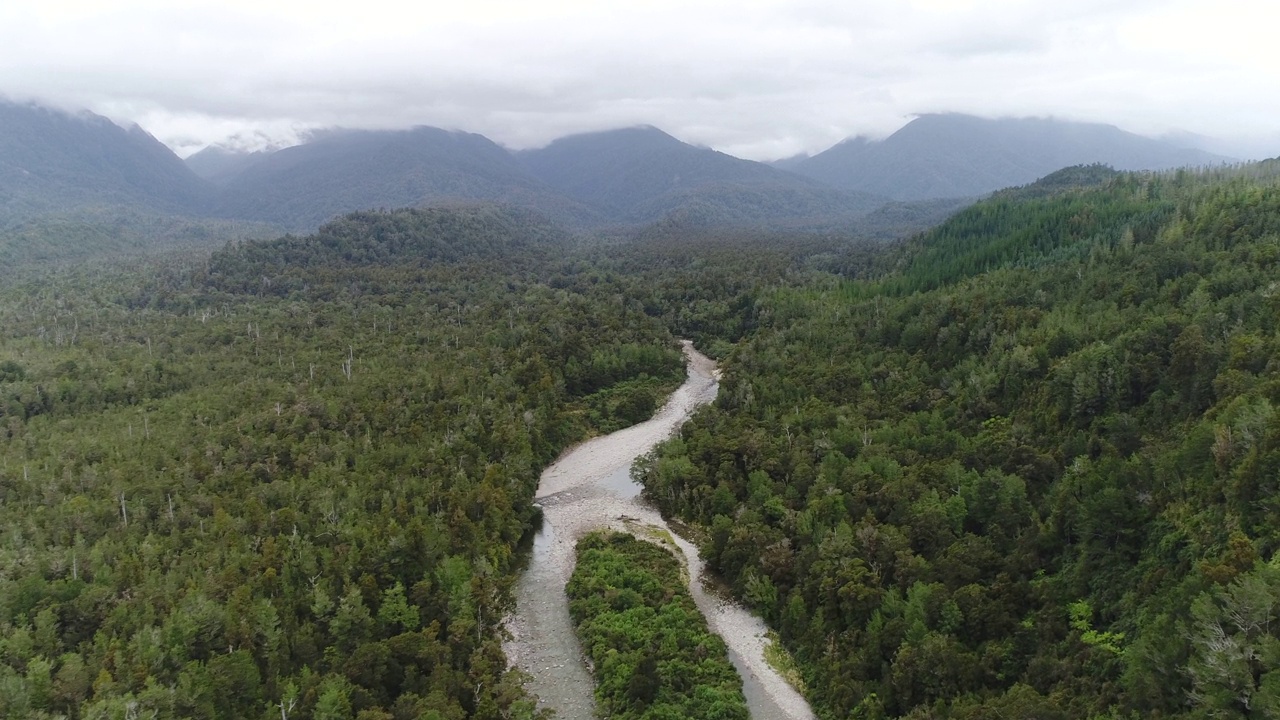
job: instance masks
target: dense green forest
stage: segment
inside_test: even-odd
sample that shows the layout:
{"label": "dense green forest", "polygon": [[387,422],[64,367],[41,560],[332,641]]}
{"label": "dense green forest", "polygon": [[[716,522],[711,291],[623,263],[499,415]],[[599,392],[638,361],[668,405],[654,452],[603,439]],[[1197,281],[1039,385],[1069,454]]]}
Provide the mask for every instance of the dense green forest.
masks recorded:
{"label": "dense green forest", "polygon": [[641,469],[649,496],[666,511],[706,528],[709,562],[773,625],[799,660],[817,710],[822,717],[1081,718],[1132,717],[1278,717],[1280,708],[1280,433],[1280,293],[1280,167],[1275,162],[1198,173],[1122,174],[1084,167],[974,205],[890,255],[837,258],[832,266],[856,269],[864,279],[813,279],[756,296],[753,331],[727,353],[720,397]]}
{"label": "dense green forest", "polygon": [[[583,242],[530,212],[486,207],[354,213],[312,234],[129,262],[32,267],[0,277],[0,716],[42,718],[530,718],[538,714],[501,652],[501,628],[540,470],[573,441],[646,419],[684,374],[675,337],[689,338],[723,363],[721,396],[638,470],[650,499],[700,533],[709,562],[776,630],[797,659],[820,717],[1263,718],[1280,716],[1280,289],[1280,167],[1275,162],[1198,172],[1118,173],[1099,167],[1073,168],[964,208],[939,227],[892,246],[851,245],[847,236],[720,232],[676,217],[638,233]],[[624,570],[619,540],[598,539],[582,556],[588,576]],[[636,543],[631,569],[662,574],[661,559]],[[885,227],[923,216],[907,210]]]}
{"label": "dense green forest", "polygon": [[600,532],[587,535],[577,543],[577,564],[566,589],[570,602],[570,611],[585,652],[593,664],[597,682],[597,714],[619,720],[681,720],[692,717],[707,720],[746,720],[748,714],[740,677],[729,660],[724,640],[712,633],[687,588],[682,565],[670,550],[626,533]]}
{"label": "dense green forest", "polygon": [[278,230],[259,223],[168,216],[129,208],[103,206],[51,214],[0,227],[0,265],[11,272],[60,264],[68,265],[107,258],[139,257],[176,252],[183,253],[200,248],[206,251],[223,245],[230,239],[260,239],[278,236]]}
{"label": "dense green forest", "polygon": [[498,624],[506,609],[515,546],[531,520],[531,500],[540,470],[568,444],[592,432],[642,419],[683,376],[682,358],[666,329],[604,279],[573,285],[558,281],[564,240],[498,211],[364,213],[328,227],[315,237],[229,247],[205,261],[140,270],[68,269],[5,284],[0,307],[0,715],[7,717],[405,718],[530,717],[533,709],[501,652]]}

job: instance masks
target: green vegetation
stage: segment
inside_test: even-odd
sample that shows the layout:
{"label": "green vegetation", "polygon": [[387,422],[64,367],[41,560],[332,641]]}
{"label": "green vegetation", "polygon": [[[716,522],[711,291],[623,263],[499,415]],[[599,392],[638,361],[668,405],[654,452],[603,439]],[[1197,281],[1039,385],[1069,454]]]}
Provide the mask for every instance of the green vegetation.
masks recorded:
{"label": "green vegetation", "polygon": [[[1078,167],[972,205],[935,230],[892,248],[848,247],[846,239],[717,233],[679,216],[626,240],[583,244],[531,213],[488,208],[355,213],[308,237],[233,244],[210,256],[170,255],[141,264],[30,270],[0,278],[0,715],[39,718],[530,718],[537,714],[501,653],[500,629],[539,471],[568,444],[645,418],[684,374],[674,337],[690,338],[723,363],[721,397],[637,470],[652,500],[703,536],[710,565],[776,629],[821,718],[1266,718],[1280,706],[1280,280],[1280,166],[1273,162],[1210,171],[1137,174]],[[681,588],[678,565],[661,547],[604,535],[588,541],[572,588],[575,617],[601,676],[601,704],[622,716],[744,717],[736,679]],[[674,711],[663,695],[682,688],[697,706]],[[60,231],[48,230],[49,247],[73,247]],[[881,221],[911,223],[914,209]]]}
{"label": "green vegetation", "polygon": [[606,281],[568,288],[553,260],[564,246],[536,228],[514,234],[507,216],[480,211],[455,213],[399,212],[351,217],[313,237],[230,247],[209,259],[127,270],[68,269],[0,287],[0,695],[0,717],[391,718],[532,717],[533,709],[501,652],[498,624],[508,607],[515,546],[532,516],[531,499],[540,472],[566,445],[598,430],[592,423],[623,424],[635,411],[594,399],[626,387],[656,397],[683,377],[683,361],[669,333]]}
{"label": "green vegetation", "polygon": [[686,587],[680,562],[667,549],[624,533],[605,532],[587,535],[577,545],[578,561],[567,588],[571,614],[584,647],[593,664],[596,676],[598,713],[617,720],[702,718],[709,720],[747,719],[748,714],[740,679],[729,660],[723,640],[710,632]]}
{"label": "green vegetation", "polygon": [[804,683],[802,672],[795,660],[781,643],[780,639],[775,632],[769,631],[766,638],[767,642],[764,648],[764,656],[766,661],[785,681],[802,694],[807,694],[807,688]]}
{"label": "green vegetation", "polygon": [[73,113],[0,99],[0,230],[49,214],[60,215],[82,210],[115,209],[147,215],[173,214],[200,215],[211,187],[192,174],[169,149],[136,125],[126,130],[101,116],[87,112]]}
{"label": "green vegetation", "polygon": [[90,259],[99,260],[166,254],[193,249],[219,247],[231,239],[260,239],[279,235],[278,230],[264,224],[162,215],[125,207],[96,207],[55,214],[48,214],[0,229],[0,266],[10,270],[80,262]]}
{"label": "green vegetation", "polygon": [[835,282],[816,276],[754,296],[752,331],[727,353],[720,397],[641,469],[648,495],[667,512],[707,529],[709,562],[769,621],[795,656],[822,717],[1269,717],[1280,695],[1275,562],[1280,543],[1280,333],[1277,276],[1280,260],[1280,167],[1274,162],[1200,173],[1120,174],[1072,171],[1086,186],[1052,181],[980,202],[891,257],[848,267],[895,268],[870,282]]}

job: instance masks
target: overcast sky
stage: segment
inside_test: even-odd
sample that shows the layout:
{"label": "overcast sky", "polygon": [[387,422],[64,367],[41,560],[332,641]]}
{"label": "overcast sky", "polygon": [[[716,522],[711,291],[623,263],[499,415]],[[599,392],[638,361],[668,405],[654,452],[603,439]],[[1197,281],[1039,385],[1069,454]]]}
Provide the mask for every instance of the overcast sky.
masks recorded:
{"label": "overcast sky", "polygon": [[991,116],[1048,116],[1110,123],[1145,135],[1181,131],[1252,143],[1252,154],[1280,154],[1280,3],[1275,0],[843,0],[759,1],[371,0],[355,2],[244,0],[0,0],[0,95],[90,109],[122,122],[135,121],[184,155],[210,142],[288,142],[310,127],[397,128],[424,124],[478,132],[512,148],[540,146],[564,134],[640,124],[653,124],[682,139],[755,160],[823,150],[848,135],[888,135],[918,113],[956,111]]}

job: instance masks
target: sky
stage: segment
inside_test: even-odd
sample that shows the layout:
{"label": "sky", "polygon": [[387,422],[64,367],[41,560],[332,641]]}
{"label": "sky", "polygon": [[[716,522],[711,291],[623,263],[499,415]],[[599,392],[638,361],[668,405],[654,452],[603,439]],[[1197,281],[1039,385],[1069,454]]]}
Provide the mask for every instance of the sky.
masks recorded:
{"label": "sky", "polygon": [[650,0],[451,0],[329,2],[325,0],[4,0],[0,2],[0,97],[97,112],[124,124],[136,122],[183,156],[211,143],[251,149],[296,142],[310,130],[324,127],[397,128],[426,125],[477,132],[513,149],[537,147],[571,133],[650,124],[687,141],[753,160],[819,152],[847,136],[886,137],[919,113],[962,112],[991,117],[1035,116],[1110,123],[1140,134],[1217,137],[1216,149],[1242,158],[1280,155],[1280,3],[1275,0]]}

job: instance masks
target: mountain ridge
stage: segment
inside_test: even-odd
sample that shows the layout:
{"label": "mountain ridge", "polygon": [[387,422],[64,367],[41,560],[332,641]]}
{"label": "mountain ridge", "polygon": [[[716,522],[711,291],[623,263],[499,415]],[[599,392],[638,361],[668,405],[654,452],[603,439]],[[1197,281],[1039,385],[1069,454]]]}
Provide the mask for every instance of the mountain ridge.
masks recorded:
{"label": "mountain ridge", "polygon": [[[573,135],[558,139],[543,148],[516,152],[516,157],[537,177],[568,196],[593,205],[622,220],[635,223],[653,222],[672,212],[690,209],[690,203],[703,205],[712,214],[721,214],[739,222],[787,222],[823,216],[838,217],[862,215],[881,205],[886,200],[866,193],[851,193],[756,162],[688,144],[651,125]],[[771,207],[760,201],[762,193],[789,197]],[[756,199],[743,203],[742,193]]]}
{"label": "mountain ridge", "polygon": [[[727,229],[755,227],[793,231],[847,232],[860,236],[872,225],[878,238],[890,228],[917,228],[940,209],[912,205],[919,200],[976,196],[1002,187],[1025,184],[1067,165],[1103,160],[1120,168],[1208,162],[1222,158],[1193,150],[1169,151],[1170,145],[1105,126],[1036,119],[989,120],[955,114],[922,116],[883,141],[852,138],[816,156],[762,164],[687,143],[651,125],[566,136],[535,150],[511,151],[478,134],[421,126],[405,130],[332,129],[309,134],[303,144],[251,153],[211,146],[183,160],[139,126],[121,127],[105,117],[0,101],[0,228],[7,228],[8,243],[26,242],[67,226],[66,217],[154,218],[160,216],[257,224],[306,233],[345,213],[382,208],[498,203],[537,211],[570,228],[593,232],[648,226]],[[155,241],[137,237],[139,248],[162,244],[165,223],[147,220]],[[893,214],[865,223],[873,212],[887,208],[895,200]],[[85,232],[85,254],[93,254],[94,233]],[[62,243],[59,254],[75,252],[74,243]],[[1094,157],[1080,158],[1081,148],[1094,148]]]}
{"label": "mountain ridge", "polygon": [[594,221],[593,210],[558,196],[526,172],[507,151],[481,135],[421,126],[405,131],[377,131],[355,130],[334,132],[307,143],[279,150],[253,162],[221,189],[215,208],[219,214],[239,219],[269,221],[296,230],[309,230],[332,218],[353,211],[385,207],[420,206],[443,202],[470,201],[501,201],[520,207],[534,207],[571,226]]}
{"label": "mountain ridge", "polygon": [[204,214],[210,188],[164,145],[136,124],[126,129],[101,116],[90,113],[71,113],[30,103],[17,103],[0,100],[0,226],[11,225],[49,213],[105,205],[133,205],[152,211],[198,216]]}
{"label": "mountain ridge", "polygon": [[1026,184],[1066,166],[1103,163],[1121,170],[1159,170],[1177,167],[1221,164],[1232,159],[1134,134],[1106,124],[1073,122],[1044,118],[1010,118],[990,119],[956,113],[923,114],[883,140],[872,140],[863,136],[848,138],[825,151],[789,165],[791,171],[845,189],[879,192],[900,201],[980,195],[1002,188]]}

